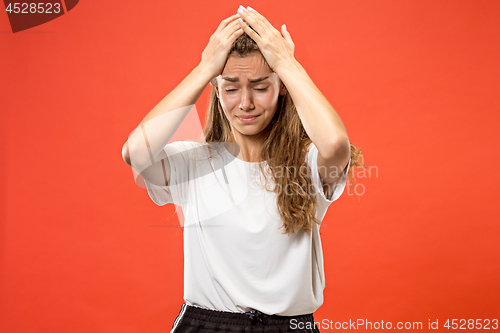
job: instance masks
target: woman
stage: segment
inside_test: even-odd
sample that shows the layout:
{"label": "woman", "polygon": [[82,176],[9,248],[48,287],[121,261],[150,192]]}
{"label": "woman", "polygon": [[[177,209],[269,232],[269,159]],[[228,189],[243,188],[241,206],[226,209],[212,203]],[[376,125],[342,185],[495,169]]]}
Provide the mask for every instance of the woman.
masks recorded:
{"label": "woman", "polygon": [[[172,332],[231,331],[319,331],[314,324],[313,312],[323,304],[324,277],[319,225],[329,205],[341,195],[346,184],[350,165],[363,166],[361,152],[350,143],[341,119],[294,57],[294,45],[285,25],[279,33],[258,11],[240,6],[238,13],[222,21],[203,52],[200,64],[166,97],[147,115],[123,147],[123,158],[144,178],[150,197],[159,205],[174,203],[182,207],[185,218],[184,231],[184,303],[172,327]],[[210,81],[212,87],[203,140],[168,142]]]}

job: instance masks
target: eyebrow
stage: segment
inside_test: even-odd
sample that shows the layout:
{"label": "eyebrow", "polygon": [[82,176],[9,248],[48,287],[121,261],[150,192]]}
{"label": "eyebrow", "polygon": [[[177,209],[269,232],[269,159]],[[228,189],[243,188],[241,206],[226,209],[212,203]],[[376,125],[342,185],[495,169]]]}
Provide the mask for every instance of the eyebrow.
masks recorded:
{"label": "eyebrow", "polygon": [[[261,82],[261,81],[265,80],[270,77],[269,76],[265,76],[267,77],[264,77],[256,79],[249,79],[248,81],[251,83]],[[223,80],[226,80],[232,82],[239,82],[239,78],[237,77],[222,77]]]}

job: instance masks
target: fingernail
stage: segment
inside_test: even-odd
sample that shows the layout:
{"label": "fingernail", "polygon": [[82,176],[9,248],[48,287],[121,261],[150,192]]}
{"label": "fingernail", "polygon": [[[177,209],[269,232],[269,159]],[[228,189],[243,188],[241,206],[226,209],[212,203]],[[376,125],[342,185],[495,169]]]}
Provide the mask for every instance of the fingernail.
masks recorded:
{"label": "fingernail", "polygon": [[242,23],[243,23],[243,21],[240,17],[238,20],[239,21]]}
{"label": "fingernail", "polygon": [[286,24],[283,25],[286,31],[287,28],[286,27]]}
{"label": "fingernail", "polygon": [[245,6],[244,8],[241,4],[238,9],[238,12],[243,13],[244,9],[245,11]]}
{"label": "fingernail", "polygon": [[249,6],[247,6],[247,9],[250,11],[255,10]]}

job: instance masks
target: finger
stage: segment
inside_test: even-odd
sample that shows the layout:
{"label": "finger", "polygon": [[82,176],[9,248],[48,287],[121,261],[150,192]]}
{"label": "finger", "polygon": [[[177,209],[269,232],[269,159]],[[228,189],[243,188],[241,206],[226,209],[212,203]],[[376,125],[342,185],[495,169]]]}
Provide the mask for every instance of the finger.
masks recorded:
{"label": "finger", "polygon": [[240,36],[244,33],[244,30],[239,27],[238,28],[238,29],[231,34],[228,38],[231,43]]}
{"label": "finger", "polygon": [[254,10],[251,11],[245,10],[240,14],[244,21],[245,22],[249,24],[259,36],[261,36],[265,29],[257,19],[258,18],[250,13]]}
{"label": "finger", "polygon": [[293,43],[293,41],[290,34],[286,28],[286,26],[284,23],[282,26],[282,34],[285,39],[285,40],[289,41]]}
{"label": "finger", "polygon": [[247,10],[246,13],[248,13],[249,17],[251,17],[255,19],[262,27],[266,27],[272,30],[272,29],[276,29],[264,16],[254,9],[250,9],[252,10]]}
{"label": "finger", "polygon": [[216,31],[217,32],[219,32],[223,30],[230,22],[239,17],[239,14],[235,14],[227,18],[222,21],[221,22],[218,27]]}
{"label": "finger", "polygon": [[244,20],[243,22],[242,22],[238,20],[238,22],[240,26],[243,30],[246,33],[256,42],[257,42],[256,38],[260,38],[260,35],[253,29],[253,25],[251,29]]}
{"label": "finger", "polygon": [[238,23],[238,20],[234,20],[234,21],[230,23],[226,26],[221,33],[223,37],[227,38],[226,39],[230,38],[230,37],[233,33],[239,29],[241,29]]}

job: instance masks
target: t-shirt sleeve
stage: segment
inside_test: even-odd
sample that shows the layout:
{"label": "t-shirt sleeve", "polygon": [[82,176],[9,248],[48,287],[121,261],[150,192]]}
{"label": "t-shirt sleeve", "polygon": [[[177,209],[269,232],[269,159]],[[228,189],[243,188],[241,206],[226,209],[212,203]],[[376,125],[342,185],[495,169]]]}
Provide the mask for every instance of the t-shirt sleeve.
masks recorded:
{"label": "t-shirt sleeve", "polygon": [[[346,167],[344,168],[340,177],[334,184],[327,184],[323,182],[319,173],[317,162],[318,154],[318,150],[314,143],[311,143],[308,153],[308,164],[310,168],[311,174],[311,179],[312,183],[315,188],[316,194],[319,200],[328,205],[330,204],[339,198],[343,192],[346,186],[347,180],[347,173],[348,173],[351,160],[350,157]],[[323,187],[325,185],[329,185],[328,190],[326,196]]]}
{"label": "t-shirt sleeve", "polygon": [[184,206],[188,194],[189,176],[190,165],[192,161],[191,153],[195,143],[190,142],[178,141],[167,144],[164,148],[166,154],[170,172],[169,173],[168,182],[169,186],[162,186],[154,184],[144,180],[149,196],[155,204],[162,206],[168,203],[173,203],[179,206]]}

